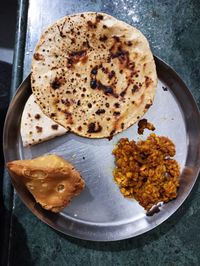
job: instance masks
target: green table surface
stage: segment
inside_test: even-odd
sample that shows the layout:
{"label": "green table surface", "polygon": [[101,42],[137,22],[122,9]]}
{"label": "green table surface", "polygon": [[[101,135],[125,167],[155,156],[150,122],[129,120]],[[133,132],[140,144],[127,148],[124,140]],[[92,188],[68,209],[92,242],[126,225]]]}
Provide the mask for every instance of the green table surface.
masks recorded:
{"label": "green table surface", "polygon": [[[4,186],[5,226],[3,242],[4,251],[2,257],[2,265],[86,265],[115,265],[171,265],[200,265],[200,189],[198,181],[187,199],[174,215],[162,224],[153,230],[140,236],[126,240],[105,243],[85,241],[66,236],[54,230],[36,218],[24,205],[11,187],[9,176],[5,170],[4,179]],[[16,45],[13,69],[12,90],[13,95],[22,79],[26,77],[30,70],[31,59],[35,45],[45,27],[57,19],[69,14],[85,11],[102,11],[110,14],[138,28],[145,34],[149,41],[154,54],[160,57],[173,67],[185,82],[193,94],[199,106],[200,103],[200,0],[194,0],[161,0],[118,0],[114,1],[104,0],[99,1],[93,0],[18,0],[18,19],[16,33]]]}

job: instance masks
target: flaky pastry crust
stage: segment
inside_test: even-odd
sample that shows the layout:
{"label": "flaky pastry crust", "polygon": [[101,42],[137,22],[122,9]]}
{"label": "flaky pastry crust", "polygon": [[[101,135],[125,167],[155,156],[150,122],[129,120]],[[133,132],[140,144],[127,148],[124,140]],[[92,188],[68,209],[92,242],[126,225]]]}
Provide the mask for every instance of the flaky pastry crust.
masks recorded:
{"label": "flaky pastry crust", "polygon": [[36,201],[45,209],[54,212],[59,212],[69,204],[73,196],[77,195],[81,192],[85,185],[85,183],[80,174],[71,164],[62,158],[56,155],[44,155],[31,160],[20,160],[9,162],[7,163],[7,167],[16,182],[22,182],[28,189],[34,197]]}

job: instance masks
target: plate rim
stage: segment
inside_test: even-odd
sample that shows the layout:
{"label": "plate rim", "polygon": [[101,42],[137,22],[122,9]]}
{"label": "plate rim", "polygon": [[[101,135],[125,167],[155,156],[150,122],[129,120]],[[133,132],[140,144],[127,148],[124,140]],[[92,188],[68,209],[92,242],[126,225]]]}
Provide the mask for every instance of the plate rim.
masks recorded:
{"label": "plate rim", "polygon": [[[126,239],[137,236],[150,231],[161,224],[174,214],[185,201],[195,184],[199,174],[200,170],[200,153],[197,152],[196,158],[197,166],[196,171],[193,175],[192,182],[188,191],[183,196],[179,203],[173,210],[173,211],[169,213],[162,219],[163,215],[159,218],[155,225],[150,224],[149,226],[144,229],[125,237],[120,237],[112,239],[99,238],[95,239],[88,234],[88,237],[84,235],[85,236],[80,236],[80,233],[77,235],[73,233],[67,232],[56,226],[50,219],[55,219],[56,214],[52,213],[41,208],[38,204],[34,205],[30,205],[27,201],[24,200],[25,196],[20,194],[18,186],[10,175],[13,186],[17,192],[18,195],[21,200],[36,217],[54,229],[66,235],[77,238],[86,240],[104,242],[110,241],[114,241]],[[200,115],[198,106],[190,90],[189,89],[174,69],[168,65],[165,61],[154,55],[158,77],[159,80],[159,66],[165,68],[169,73],[171,75],[180,83],[183,88],[184,92],[188,95],[190,101],[194,109],[197,122],[199,126],[198,131],[200,134]],[[9,124],[9,117],[13,107],[20,96],[20,93],[22,93],[24,84],[30,81],[30,73],[22,82],[18,88],[9,105],[4,124],[3,135],[3,149],[5,164],[9,161],[6,152],[7,129]],[[74,221],[68,221],[68,226],[73,224],[74,226]],[[188,155],[189,151],[187,149],[187,154],[185,164],[185,166],[188,159]],[[97,223],[95,226],[99,228],[100,227]],[[169,202],[167,205],[169,206],[172,202]],[[80,228],[80,223],[76,223]],[[89,227],[93,227],[95,225],[89,225]],[[29,195],[29,192],[25,193]],[[62,214],[58,214],[58,215],[62,216]],[[162,214],[164,211],[162,209]],[[169,89],[173,92],[173,90]],[[126,226],[126,224],[122,226]],[[28,96],[28,89],[27,94]],[[187,134],[187,127],[186,132]],[[45,215],[46,213],[47,217]]]}

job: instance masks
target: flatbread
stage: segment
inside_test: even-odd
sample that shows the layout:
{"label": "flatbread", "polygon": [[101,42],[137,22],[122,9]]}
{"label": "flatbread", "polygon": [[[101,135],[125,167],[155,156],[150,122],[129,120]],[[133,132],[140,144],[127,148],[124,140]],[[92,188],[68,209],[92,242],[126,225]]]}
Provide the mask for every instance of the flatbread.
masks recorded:
{"label": "flatbread", "polygon": [[69,204],[73,196],[77,195],[81,192],[85,185],[84,181],[81,177],[78,171],[68,162],[62,158],[56,155],[52,154],[41,156],[31,160],[21,160],[13,161],[6,164],[13,177],[16,182],[20,182],[24,184],[28,189],[38,203],[44,208],[51,211],[56,212],[60,211]]}
{"label": "flatbread", "polygon": [[73,15],[62,18],[48,28],[41,37],[37,45],[33,56],[31,81],[32,89],[38,103],[45,114],[64,127],[79,135],[90,138],[95,138],[110,137],[119,132],[126,129],[137,121],[148,109],[152,105],[157,85],[157,77],[154,59],[147,40],[141,32],[135,28],[104,13],[95,13],[94,12]]}
{"label": "flatbread", "polygon": [[35,98],[33,94],[28,98],[28,99],[25,105],[21,120],[21,124],[20,129],[23,145],[24,146],[32,145],[46,141],[51,139],[57,136],[60,136],[66,133],[68,130],[58,124],[48,117],[43,113],[38,105],[35,101]]}

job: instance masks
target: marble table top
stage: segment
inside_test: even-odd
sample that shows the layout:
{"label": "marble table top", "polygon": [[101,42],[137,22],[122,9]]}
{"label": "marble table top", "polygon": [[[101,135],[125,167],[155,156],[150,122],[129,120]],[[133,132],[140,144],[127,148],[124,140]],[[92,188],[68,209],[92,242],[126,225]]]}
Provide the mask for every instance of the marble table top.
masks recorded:
{"label": "marble table top", "polygon": [[[7,172],[4,176],[4,198],[5,212],[4,253],[2,257],[4,265],[71,265],[93,265],[97,266],[124,265],[154,265],[167,266],[200,265],[200,188],[198,180],[187,199],[174,215],[158,227],[147,233],[131,239],[107,243],[90,242],[69,237],[57,232],[36,218],[24,205],[12,189]],[[153,53],[161,58],[174,68],[190,89],[200,107],[200,2],[196,0],[181,1],[165,0],[161,1],[157,0],[119,0],[113,1],[99,0],[70,0],[66,1],[60,0],[29,0],[19,0],[15,55],[12,88],[13,95],[21,80],[30,72],[30,65],[34,47],[44,28],[57,19],[68,14],[86,11],[103,11],[125,21],[141,30],[149,40]]]}

